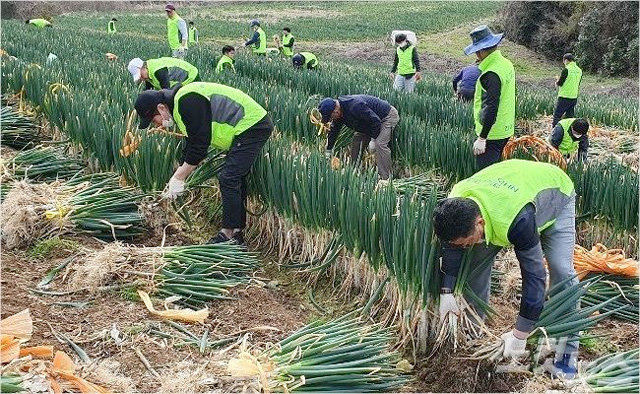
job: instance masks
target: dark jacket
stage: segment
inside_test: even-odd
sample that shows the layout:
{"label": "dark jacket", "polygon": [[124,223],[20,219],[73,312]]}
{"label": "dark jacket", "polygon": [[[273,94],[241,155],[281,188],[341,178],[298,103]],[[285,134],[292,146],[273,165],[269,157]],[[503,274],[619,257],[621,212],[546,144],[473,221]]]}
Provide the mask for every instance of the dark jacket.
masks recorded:
{"label": "dark jacket", "polygon": [[[512,223],[507,235],[510,242],[514,245],[515,252],[520,265],[522,280],[522,293],[519,316],[516,325],[516,329],[530,331],[539,317],[544,303],[546,276],[540,239],[537,229],[535,207],[531,204],[527,204],[519,213]],[[465,249],[445,245],[442,256],[442,271],[445,273],[440,287],[452,289],[455,285]]]}
{"label": "dark jacket", "polygon": [[480,137],[486,139],[492,127],[495,123],[497,115],[501,92],[501,81],[499,77],[496,73],[490,71],[483,74],[479,77],[480,83],[484,90],[481,97],[481,110],[484,115],[482,120],[483,122]]}
{"label": "dark jacket", "polygon": [[353,130],[368,135],[373,139],[377,138],[380,132],[382,120],[390,113],[391,106],[388,102],[373,96],[367,95],[348,95],[337,98],[343,113],[342,118],[332,122],[328,137],[327,149],[332,150],[339,133],[343,126],[347,126]]}
{"label": "dark jacket", "polygon": [[[170,79],[168,69],[167,67],[163,67],[159,69],[154,73],[155,79],[159,82],[162,89],[170,89]],[[150,81],[145,81],[145,90],[154,89],[154,88]]]}
{"label": "dark jacket", "polygon": [[473,64],[475,65],[470,65],[463,68],[456,77],[453,78],[453,88],[456,93],[458,89],[474,92],[476,83],[481,73],[477,65]]}

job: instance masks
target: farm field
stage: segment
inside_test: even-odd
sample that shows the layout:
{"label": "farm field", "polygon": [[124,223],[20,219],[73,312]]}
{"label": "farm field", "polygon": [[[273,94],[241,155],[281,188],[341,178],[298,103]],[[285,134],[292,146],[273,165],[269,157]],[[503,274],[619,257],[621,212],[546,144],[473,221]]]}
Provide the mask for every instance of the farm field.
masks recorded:
{"label": "farm field", "polygon": [[[638,118],[638,98],[625,80],[586,75],[576,114],[591,122],[589,161],[564,163],[576,190],[576,245],[576,265],[598,260],[626,266],[630,276],[594,270],[567,291],[551,289],[540,319],[527,340],[530,353],[521,363],[493,359],[483,351],[514,325],[523,288],[517,258],[511,248],[500,253],[493,268],[486,324],[476,324],[469,309],[443,324],[438,315],[441,246],[434,234],[432,219],[438,200],[448,195],[454,184],[475,173],[473,107],[452,97],[451,74],[463,65],[462,48],[469,43],[468,32],[480,22],[492,21],[502,2],[232,3],[175,5],[182,18],[196,21],[201,41],[188,49],[185,59],[198,68],[200,80],[239,88],[266,109],[276,128],[249,173],[246,246],[207,243],[221,225],[223,208],[218,178],[226,153],[213,149],[186,182],[186,192],[173,202],[161,197],[179,162],[185,137],[158,129],[139,130],[133,104],[140,92],[126,68],[131,59],[170,56],[163,3],[108,15],[79,12],[54,17],[55,28],[34,29],[15,19],[2,23],[2,175],[0,189],[2,224],[1,304],[2,364],[2,391],[19,388],[34,392],[286,392],[290,391],[469,392],[638,392]],[[392,181],[378,182],[374,154],[367,153],[358,167],[349,162],[349,131],[337,138],[333,161],[325,157],[326,138],[309,116],[322,98],[362,92],[382,98],[397,108],[401,118],[394,133]],[[514,61],[517,77],[516,136],[548,137],[556,96],[551,80],[561,67],[508,42],[502,53],[525,58]],[[240,45],[251,19],[259,19],[269,38],[284,26],[292,28],[298,50],[313,50],[321,60],[318,70],[297,70],[281,57],[257,58],[247,49],[237,49],[234,74],[214,72],[223,45]],[[395,92],[388,76],[394,50],[388,34],[398,28],[416,31],[424,71],[414,93]],[[545,344],[580,333],[579,380],[552,380],[542,369]],[[476,271],[466,258],[453,293],[462,306]],[[21,337],[12,316],[28,308],[33,328],[15,356]],[[119,32],[107,35],[106,25],[115,16]],[[516,157],[533,160],[530,151],[518,151]],[[581,311],[571,309],[581,299]]]}

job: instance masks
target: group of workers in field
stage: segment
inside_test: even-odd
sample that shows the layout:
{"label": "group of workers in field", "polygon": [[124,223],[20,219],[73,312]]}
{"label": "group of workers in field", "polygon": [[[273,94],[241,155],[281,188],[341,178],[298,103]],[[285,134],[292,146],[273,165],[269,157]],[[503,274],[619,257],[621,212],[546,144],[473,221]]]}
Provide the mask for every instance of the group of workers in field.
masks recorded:
{"label": "group of workers in field", "polygon": [[[472,248],[471,265],[481,266],[469,283],[478,298],[468,300],[473,304],[489,301],[492,262],[503,247],[514,246],[522,277],[522,294],[519,312],[513,328],[501,336],[504,343],[503,356],[516,358],[524,354],[528,334],[533,330],[543,308],[546,290],[545,257],[551,285],[570,286],[577,282],[573,264],[573,250],[575,242],[575,189],[572,181],[564,171],[553,164],[521,160],[502,160],[502,152],[508,140],[514,135],[515,121],[516,79],[513,65],[498,48],[504,34],[495,34],[486,26],[479,26],[469,33],[472,43],[463,50],[466,55],[476,54],[476,61],[462,70],[453,80],[455,95],[462,100],[472,102],[476,137],[472,149],[478,171],[474,175],[457,183],[446,198],[438,202],[433,215],[433,228],[443,247],[441,266],[443,274],[439,307],[440,318],[460,312],[453,291],[465,250]],[[176,127],[186,138],[179,166],[168,183],[163,196],[172,200],[185,191],[185,181],[207,155],[211,147],[227,152],[225,162],[218,174],[222,203],[222,229],[209,241],[244,243],[244,229],[246,225],[247,175],[274,129],[274,125],[267,111],[252,98],[240,90],[217,83],[200,82],[197,68],[182,59],[192,35],[188,35],[186,25],[170,3],[166,8],[169,42],[173,56],[144,60],[137,58],[130,61],[128,69],[136,83],[144,83],[146,88],[137,98],[134,105],[143,129],[152,124],[158,127]],[[328,133],[325,155],[331,158],[336,140],[344,125],[354,131],[350,154],[352,162],[357,162],[367,147],[374,151],[378,175],[382,181],[392,178],[391,147],[394,129],[399,121],[399,111],[387,101],[370,95],[356,94],[322,99],[317,108]],[[586,120],[573,117],[582,73],[570,53],[564,56],[565,69],[557,79],[558,97],[549,142],[564,155],[576,153],[580,160],[586,160],[589,125]],[[404,33],[394,37],[397,45],[392,72],[395,89],[411,93],[421,77],[417,50]],[[556,377],[573,378],[577,372],[578,338],[567,338],[556,350],[555,359],[546,361],[544,368]],[[266,35],[255,19],[251,24],[255,34],[244,44],[260,57],[266,55]],[[281,41],[281,53],[306,66],[310,60],[305,54],[294,54],[291,30],[285,27]],[[215,70],[234,69],[234,47],[226,46]]]}

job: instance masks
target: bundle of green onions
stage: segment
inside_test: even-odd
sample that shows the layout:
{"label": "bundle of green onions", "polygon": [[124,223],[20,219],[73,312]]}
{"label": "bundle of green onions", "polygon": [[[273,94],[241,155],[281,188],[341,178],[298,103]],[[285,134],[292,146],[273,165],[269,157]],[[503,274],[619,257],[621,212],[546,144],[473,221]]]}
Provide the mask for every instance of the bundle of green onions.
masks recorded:
{"label": "bundle of green onions", "polygon": [[[611,310],[607,312],[594,315],[594,313],[601,310],[618,299],[620,295],[586,308],[576,308],[576,304],[581,298],[597,280],[593,279],[583,281],[562,289],[566,284],[574,279],[572,276],[549,290],[549,298],[545,303],[543,309],[534,329],[527,339],[528,343],[532,345],[551,338],[579,337],[581,332],[593,328],[597,322],[616,312],[619,308]],[[504,342],[500,338],[498,341],[482,345],[470,358],[475,359],[488,359],[493,361],[499,358],[503,351]]]}
{"label": "bundle of green onions", "polygon": [[637,348],[624,352],[609,354],[599,358],[590,363],[588,367],[582,375],[583,379],[590,387],[593,392],[600,393],[636,393],[640,391],[639,381],[640,369],[639,356],[640,352]]}
{"label": "bundle of green onions", "polygon": [[390,183],[396,191],[402,194],[415,194],[423,198],[430,198],[435,190],[439,199],[446,197],[446,192],[442,186],[445,183],[441,176],[436,175],[434,171],[429,172],[424,172],[414,176],[403,178],[393,179]]}
{"label": "bundle of green onions", "polygon": [[8,374],[0,376],[0,392],[5,393],[16,393],[20,392],[25,391],[22,386],[23,378],[19,375],[11,374]]}
{"label": "bundle of green onions", "polygon": [[593,274],[586,277],[589,279],[594,279],[594,283],[588,287],[588,291],[582,296],[581,301],[582,305],[587,306],[591,306],[596,305],[617,296],[621,297],[604,306],[600,309],[600,313],[613,311],[611,316],[618,319],[635,323],[639,323],[639,310],[640,288],[638,285],[638,278],[612,275]]}
{"label": "bundle of green onions", "polygon": [[261,388],[266,392],[371,392],[396,391],[410,380],[407,373],[412,367],[395,352],[387,350],[393,339],[393,335],[389,328],[383,328],[378,324],[368,324],[354,312],[329,322],[316,322],[309,324],[255,357],[247,352],[241,352],[240,357],[229,362],[229,371],[236,376],[259,376]]}
{"label": "bundle of green onions", "polygon": [[228,294],[230,289],[242,284],[248,283],[257,265],[257,259],[255,254],[247,252],[241,245],[225,244],[213,244],[169,247],[170,248],[148,248],[147,252],[159,254],[166,263],[159,270],[154,277],[157,293],[155,294],[167,297],[175,296],[180,297],[179,303],[191,307],[196,307],[213,300],[232,299]]}
{"label": "bundle of green onions", "polygon": [[26,178],[38,181],[54,181],[60,179],[67,179],[76,176],[84,170],[84,164],[82,160],[68,156],[60,150],[50,147],[40,147],[42,148],[32,149],[18,153],[9,164],[9,168],[15,178]]}
{"label": "bundle of green onions", "polygon": [[0,110],[0,122],[2,125],[2,137],[0,141],[4,145],[17,149],[24,149],[36,145],[40,139],[38,133],[37,128],[32,119],[19,114],[11,106],[3,106]]}
{"label": "bundle of green onions", "polygon": [[138,206],[143,196],[131,187],[121,187],[118,182],[118,178],[113,174],[84,175],[65,182],[33,184],[25,181],[14,182],[1,204],[4,225],[2,229],[2,239],[6,247],[13,248],[27,245],[39,238],[58,233],[77,231],[107,240],[134,237],[142,233],[142,218]]}

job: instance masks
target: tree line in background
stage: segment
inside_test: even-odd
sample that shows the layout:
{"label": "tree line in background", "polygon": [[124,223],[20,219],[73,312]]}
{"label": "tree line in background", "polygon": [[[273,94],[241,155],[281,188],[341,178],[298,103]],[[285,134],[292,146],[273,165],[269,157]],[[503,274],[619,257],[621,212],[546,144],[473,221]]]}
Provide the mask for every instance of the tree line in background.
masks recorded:
{"label": "tree line in background", "polygon": [[638,75],[639,46],[638,37],[638,1],[579,2],[561,1],[544,1],[524,2],[518,1],[506,3],[496,23],[506,34],[508,39],[537,51],[549,58],[559,60],[565,52],[573,52],[582,69],[607,75]]}

